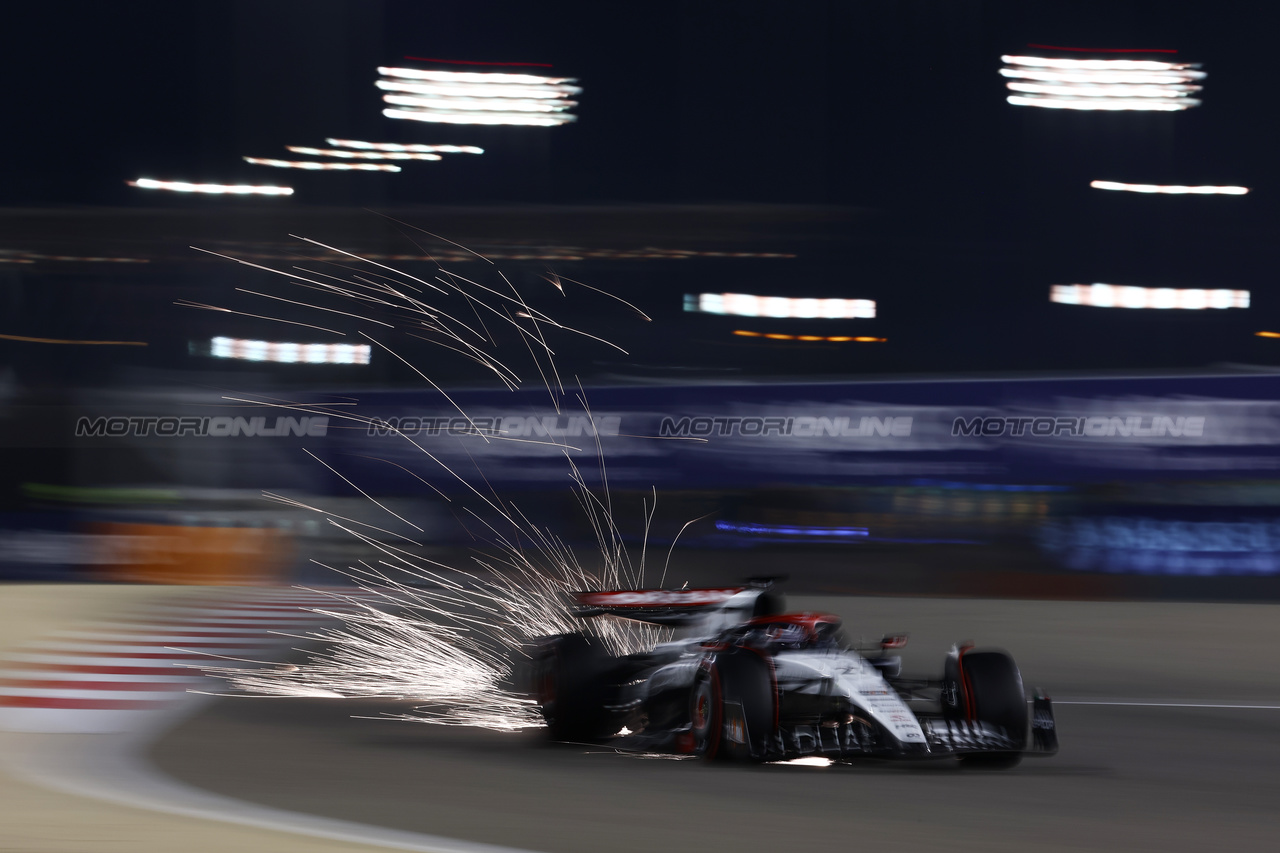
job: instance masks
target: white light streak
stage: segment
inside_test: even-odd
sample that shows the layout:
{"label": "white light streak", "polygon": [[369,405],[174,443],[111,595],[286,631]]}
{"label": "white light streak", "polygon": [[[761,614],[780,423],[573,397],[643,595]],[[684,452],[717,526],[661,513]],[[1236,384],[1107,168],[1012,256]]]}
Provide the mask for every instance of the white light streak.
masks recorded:
{"label": "white light streak", "polygon": [[382,97],[385,102],[393,105],[419,107],[440,111],[459,112],[477,111],[494,112],[531,112],[550,113],[562,111],[577,105],[574,101],[557,101],[529,98],[472,98],[450,97],[429,97],[410,95],[387,94]]}
{"label": "white light streak", "polygon": [[510,98],[525,99],[558,100],[582,93],[582,88],[574,86],[520,86],[483,83],[449,84],[419,83],[382,79],[375,82],[376,87],[387,92],[399,92],[433,96],[490,99]]}
{"label": "white light streak", "polygon": [[771,296],[761,296],[733,293],[703,293],[686,296],[685,310],[722,315],[803,319],[843,319],[874,318],[876,314],[875,300],[832,298],[802,298]]}
{"label": "white light streak", "polygon": [[1056,303],[1111,308],[1203,310],[1208,309],[1250,308],[1250,292],[1246,290],[1153,288],[1096,283],[1088,284],[1052,285],[1049,301]]}
{"label": "white light streak", "polygon": [[421,144],[378,143],[363,141],[328,138],[324,141],[330,145],[345,148],[374,151],[403,152],[422,152],[483,154],[485,149],[475,146],[464,146],[444,144],[437,145]]}
{"label": "white light streak", "polygon": [[1200,101],[1193,99],[1161,100],[1149,99],[1068,99],[1045,97],[1031,97],[1011,95],[1007,97],[1008,104],[1063,109],[1105,111],[1180,111],[1199,105]]}
{"label": "white light streak", "polygon": [[1170,185],[1135,184],[1099,180],[1095,180],[1090,183],[1091,187],[1099,189],[1142,193],[1220,195],[1246,195],[1249,191],[1248,187],[1236,186],[1192,186]]}
{"label": "white light streak", "polygon": [[201,184],[176,181],[162,181],[145,178],[140,178],[135,181],[127,181],[127,185],[148,189],[154,189],[181,192],[216,194],[285,196],[292,195],[294,191],[289,187],[276,186]]}
{"label": "white light streak", "polygon": [[224,337],[214,337],[211,342],[211,353],[213,357],[270,362],[318,364],[370,364],[371,347],[366,344],[336,344],[272,342]]}
{"label": "white light streak", "polygon": [[1055,705],[1081,705],[1137,707],[1184,708],[1195,708],[1241,710],[1280,710],[1280,705],[1270,704],[1230,704],[1187,702],[1129,701],[1077,700],[1061,700],[1053,699]]}
{"label": "white light streak", "polygon": [[442,71],[396,67],[378,67],[378,73],[386,77],[395,77],[408,79],[466,83],[533,85],[555,85],[575,82],[574,78],[555,78],[536,75],[514,73]]}
{"label": "white light streak", "polygon": [[1194,82],[1205,79],[1207,73],[1197,70],[1198,64],[1134,60],[1057,59],[1040,57],[1002,56],[1006,66],[999,70],[1012,94],[1007,99],[1010,104],[1048,108],[1084,110],[1180,111],[1199,105],[1200,100],[1188,96],[1204,88]]}
{"label": "white light streak", "polygon": [[1177,98],[1180,93],[1199,91],[1203,87],[1195,86],[1161,86],[1157,87],[1134,85],[1091,85],[1086,88],[1062,84],[1055,85],[1038,83],[1008,82],[1007,87],[1012,91],[1030,94],[1039,94],[1072,97],[1082,94],[1092,97],[1132,97]]}
{"label": "white light streak", "polygon": [[524,74],[477,72],[461,72],[382,67],[377,70],[383,76],[374,84],[384,91],[383,100],[391,106],[382,111],[389,118],[451,124],[555,126],[575,121],[577,117],[567,112],[578,103],[567,98],[582,92],[572,78],[555,78]]}
{"label": "white light streak", "polygon": [[438,153],[358,151],[335,149],[322,149],[298,146],[286,146],[287,150],[293,153],[311,156],[323,156],[347,159],[376,160],[414,160],[437,161],[444,159]]}
{"label": "white light streak", "polygon": [[1072,59],[1004,55],[1000,58],[1005,64],[1033,67],[1068,69],[1129,71],[1181,71],[1198,67],[1195,63],[1175,63],[1147,60],[1120,60]]}
{"label": "white light streak", "polygon": [[557,126],[576,120],[576,116],[565,114],[476,113],[465,112],[458,113],[388,108],[383,110],[383,115],[389,118],[435,123],[489,125]]}
{"label": "white light streak", "polygon": [[1003,68],[1000,72],[1003,77],[1046,82],[1090,85],[1113,84],[1141,86],[1185,86],[1189,81],[1203,79],[1206,75],[1202,72],[1156,73],[1132,72],[1065,72],[1028,70],[1013,68]]}
{"label": "white light streak", "polygon": [[245,156],[244,160],[252,164],[281,168],[291,168],[307,170],[366,171],[379,171],[400,172],[402,167],[390,164],[358,163],[331,163],[315,161],[290,161],[267,158],[257,158]]}

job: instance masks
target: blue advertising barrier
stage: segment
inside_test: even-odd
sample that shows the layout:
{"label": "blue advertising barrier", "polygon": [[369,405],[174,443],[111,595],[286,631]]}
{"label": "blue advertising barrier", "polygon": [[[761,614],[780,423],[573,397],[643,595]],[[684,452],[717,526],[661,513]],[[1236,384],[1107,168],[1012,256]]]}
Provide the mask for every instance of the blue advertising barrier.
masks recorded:
{"label": "blue advertising barrier", "polygon": [[459,480],[507,488],[548,487],[567,481],[570,463],[594,477],[602,457],[612,487],[649,489],[729,489],[768,486],[830,486],[920,481],[956,481],[999,490],[1035,489],[1063,483],[1173,479],[1276,478],[1280,469],[1280,376],[1258,376],[997,380],[593,388],[582,399],[560,398],[558,410],[546,393],[482,392],[387,391],[344,394],[359,403],[328,422],[323,441],[308,444],[328,459],[376,457],[361,469],[362,488],[390,493],[422,491],[422,484],[395,466],[405,466],[446,492],[459,486]]}

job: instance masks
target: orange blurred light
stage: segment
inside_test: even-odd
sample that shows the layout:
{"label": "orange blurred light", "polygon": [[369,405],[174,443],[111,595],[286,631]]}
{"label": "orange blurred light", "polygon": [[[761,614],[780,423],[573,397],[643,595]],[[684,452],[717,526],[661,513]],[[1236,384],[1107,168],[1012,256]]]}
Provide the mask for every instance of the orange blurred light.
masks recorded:
{"label": "orange blurred light", "polygon": [[1271,338],[1280,338],[1280,333],[1268,331],[1260,331],[1255,333],[1256,336]]}
{"label": "orange blurred light", "polygon": [[148,342],[140,341],[89,340],[52,339],[54,338],[33,337],[7,334],[0,334],[0,339],[36,343],[82,345],[144,346],[148,346]]}
{"label": "orange blurred light", "polygon": [[762,337],[777,340],[793,340],[809,342],[886,342],[887,338],[863,336],[856,337],[846,336],[831,336],[795,335],[776,333],[763,333],[746,330],[733,330],[732,334],[741,336],[754,337]]}

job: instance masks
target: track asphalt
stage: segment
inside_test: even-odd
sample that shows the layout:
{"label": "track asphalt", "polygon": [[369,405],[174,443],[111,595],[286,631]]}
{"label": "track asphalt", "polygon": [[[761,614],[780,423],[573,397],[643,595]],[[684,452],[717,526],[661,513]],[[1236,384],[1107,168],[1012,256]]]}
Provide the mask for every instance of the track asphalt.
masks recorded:
{"label": "track asphalt", "polygon": [[[949,763],[818,768],[783,764],[749,768],[616,754],[608,749],[545,745],[537,733],[506,734],[366,719],[404,706],[372,701],[244,698],[213,701],[153,745],[148,757],[159,770],[188,785],[274,808],[477,842],[559,853],[611,851],[760,851],[861,848],[887,851],[1274,850],[1280,820],[1280,611],[1273,605],[1066,602],[792,597],[792,608],[840,612],[853,635],[911,631],[905,669],[923,674],[938,671],[950,642],[965,639],[1005,647],[1017,657],[1028,687],[1043,685],[1056,699],[1062,753],[1003,772],[963,771]],[[1273,708],[1180,707],[1212,704],[1277,706]]]}

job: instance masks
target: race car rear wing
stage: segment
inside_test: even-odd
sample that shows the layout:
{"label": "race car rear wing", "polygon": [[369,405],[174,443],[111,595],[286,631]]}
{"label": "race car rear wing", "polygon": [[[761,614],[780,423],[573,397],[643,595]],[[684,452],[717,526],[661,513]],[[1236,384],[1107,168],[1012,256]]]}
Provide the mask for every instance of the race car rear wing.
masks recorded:
{"label": "race car rear wing", "polygon": [[[745,621],[756,615],[766,590],[758,588],[738,587],[669,590],[663,589],[599,591],[574,593],[576,615],[586,617],[606,615],[663,625],[680,626],[707,623],[708,617],[717,616],[714,622],[732,624]],[[775,599],[777,593],[769,593]]]}

